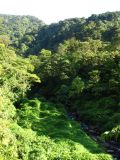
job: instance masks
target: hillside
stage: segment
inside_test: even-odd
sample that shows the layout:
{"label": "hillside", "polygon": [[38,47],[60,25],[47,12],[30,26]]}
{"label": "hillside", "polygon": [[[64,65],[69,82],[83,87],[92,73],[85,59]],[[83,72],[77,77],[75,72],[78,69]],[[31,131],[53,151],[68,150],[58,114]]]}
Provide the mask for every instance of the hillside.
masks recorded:
{"label": "hillside", "polygon": [[7,45],[7,43],[10,44],[15,48],[18,49],[19,53],[24,54],[25,52],[31,44],[33,40],[34,40],[37,33],[39,29],[45,25],[44,23],[37,18],[32,16],[22,16],[8,15],[4,15],[0,14],[0,40],[3,39],[5,40]]}
{"label": "hillside", "polygon": [[[87,19],[83,18],[74,18],[65,20],[58,23],[47,25],[36,18],[31,16],[0,15],[0,102],[0,160],[88,160],[105,160],[120,159],[120,151],[119,147],[120,139],[120,28],[120,12],[108,12],[98,15],[93,15]],[[90,134],[91,132],[97,136],[97,140]],[[83,126],[86,126],[88,133],[86,130]]]}
{"label": "hillside", "polygon": [[85,41],[91,38],[95,40],[99,39],[100,40],[110,42],[112,41],[112,36],[113,36],[116,29],[117,27],[119,30],[120,26],[120,12],[108,12],[103,14],[97,15],[93,15],[86,19],[84,18],[75,18],[67,19],[58,23],[52,24],[48,26],[44,27],[39,31],[37,36],[34,42],[33,49],[31,53],[38,53],[42,48],[49,49],[53,51],[56,51],[59,44],[60,43],[61,43],[65,40],[69,39],[73,37],[77,39],[78,40]]}
{"label": "hillside", "polygon": [[47,49],[54,51],[56,51],[58,47],[59,43],[61,43],[65,40],[67,40],[73,37],[77,39],[78,40],[85,41],[91,38],[95,40],[99,39],[99,40],[108,42],[112,42],[113,41],[112,37],[114,37],[115,33],[119,33],[120,21],[120,12],[108,12],[98,15],[94,14],[88,18],[73,18],[62,21],[48,25],[47,25],[43,22],[35,17],[29,16],[24,16],[4,15],[0,15],[0,19],[1,26],[0,31],[0,35],[7,35],[11,42],[13,46],[17,49],[19,49],[19,53],[27,55],[30,54],[38,54],[42,48]]}

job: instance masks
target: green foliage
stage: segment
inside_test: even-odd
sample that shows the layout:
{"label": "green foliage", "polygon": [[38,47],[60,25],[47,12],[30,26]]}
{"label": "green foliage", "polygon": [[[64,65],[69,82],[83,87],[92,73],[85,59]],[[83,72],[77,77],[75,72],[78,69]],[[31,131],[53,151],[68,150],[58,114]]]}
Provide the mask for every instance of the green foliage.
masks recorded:
{"label": "green foliage", "polygon": [[[115,50],[117,46],[117,43],[119,43],[119,32],[120,24],[119,20],[120,16],[120,12],[108,12],[103,14],[97,15],[93,15],[88,18],[73,18],[64,20],[57,23],[51,24],[42,28],[42,29],[38,31],[38,35],[35,38],[32,48],[32,52],[29,49],[30,53],[37,53],[38,54],[40,50],[44,48],[49,50],[56,51],[59,45],[59,43],[63,43],[64,40],[66,40],[70,39],[74,37],[79,40],[83,41],[87,41],[90,39],[98,40],[98,41],[97,45],[91,45],[95,48],[93,49],[99,48],[101,44],[98,42],[102,41],[100,40],[109,42],[113,44],[113,43],[116,45],[110,47],[107,49],[111,49]],[[116,44],[114,43],[114,39],[116,40]]]}
{"label": "green foliage", "polygon": [[[23,133],[19,133],[17,128],[16,132],[19,136],[18,140],[22,141],[21,137],[22,138],[24,138],[24,142],[20,145],[21,157],[23,159],[28,159],[32,160],[33,159],[38,160],[39,158],[47,160],[48,159],[52,160],[55,159],[61,159],[65,160],[73,159],[77,160],[78,159],[96,159],[94,160],[99,159],[107,160],[112,158],[110,156],[104,153],[105,152],[83,132],[80,127],[79,124],[69,119],[66,114],[65,110],[64,110],[62,105],[56,105],[52,103],[39,101],[40,100],[36,99],[34,100],[30,100],[25,102],[21,104],[21,108],[18,111],[18,124],[22,127],[24,127],[24,131]],[[30,128],[34,131],[31,132]]]}
{"label": "green foliage", "polygon": [[[11,129],[15,126],[16,126],[16,130],[20,128],[21,131],[19,134],[23,134],[21,132],[26,132],[17,125],[16,120],[16,109],[13,103],[24,98],[27,90],[30,89],[31,83],[38,81],[40,82],[39,78],[34,74],[32,73],[34,69],[34,68],[27,59],[23,59],[23,58],[16,55],[13,49],[8,48],[3,44],[1,44],[0,47],[0,124],[1,122],[0,129],[0,159],[5,160],[10,159],[14,160],[18,160],[19,155],[18,151],[19,141],[18,141],[16,133]],[[22,144],[22,140],[21,139],[20,143]]]}
{"label": "green foliage", "polygon": [[3,36],[8,36],[11,41],[11,45],[15,47],[19,52],[21,54],[25,55],[36,54],[38,55],[40,50],[44,48],[49,50],[56,51],[60,43],[63,43],[64,40],[66,40],[70,39],[74,37],[79,40],[83,41],[87,41],[91,39],[97,40],[97,45],[96,42],[91,45],[92,46],[94,51],[96,51],[101,45],[101,40],[112,44],[112,46],[108,48],[114,50],[118,49],[119,51],[119,29],[120,25],[119,20],[120,16],[120,12],[108,12],[103,14],[97,15],[93,15],[86,19],[84,18],[73,18],[62,21],[48,25],[46,25],[41,21],[34,17],[30,16],[20,16],[4,15],[0,15],[0,35]]}
{"label": "green foliage", "polygon": [[[106,140],[114,140],[119,141],[120,135],[120,63],[120,46],[119,42],[120,36],[119,25],[120,12],[116,12],[112,13],[107,13],[99,15],[93,15],[87,19],[81,18],[82,19],[77,18],[61,21],[58,23],[47,26],[37,19],[29,16],[14,16],[0,15],[0,124],[0,160],[19,160],[41,160],[80,160],[106,160],[113,159],[109,155],[104,153],[103,149],[102,149],[84,133],[78,123],[70,119],[67,115],[63,105],[72,111],[73,110],[85,121],[99,127],[102,133],[102,137]],[[37,99],[29,100],[25,100],[27,93],[29,90],[29,97],[42,96],[58,103],[55,104],[48,102]],[[18,56],[21,54],[29,57],[25,58]],[[17,55],[15,53],[15,49],[17,51]],[[36,55],[30,55],[31,53]]]}
{"label": "green foliage", "polygon": [[7,47],[10,43],[10,41],[9,37],[8,37],[5,35],[0,35],[0,44],[5,44]]}
{"label": "green foliage", "polygon": [[100,126],[101,130],[103,131],[111,129],[116,125],[113,115],[117,115],[120,111],[119,107],[120,87],[120,54],[117,50],[112,52],[108,49],[109,45],[108,43],[103,43],[102,41],[89,39],[88,41],[83,42],[79,41],[74,38],[67,41],[64,41],[64,43],[59,45],[58,52],[54,54],[49,51],[43,50],[45,54],[40,54],[38,57],[40,61],[39,63],[36,58],[37,65],[36,72],[42,79],[42,83],[40,91],[43,95],[49,98],[51,97],[55,100],[69,106],[72,111],[72,109],[76,110],[79,114],[81,118],[92,123],[92,124]]}
{"label": "green foliage", "polygon": [[25,55],[25,54],[29,48],[35,38],[35,34],[36,35],[38,30],[43,26],[44,26],[44,23],[38,19],[34,17],[30,16],[22,16],[4,15],[0,14],[0,44],[1,42],[4,43],[7,47],[11,41],[11,45],[17,49],[19,54],[21,54]]}
{"label": "green foliage", "polygon": [[81,91],[82,92],[84,88],[84,83],[81,79],[80,77],[76,77],[72,82],[69,94],[69,97],[76,96],[76,95],[80,95]]}
{"label": "green foliage", "polygon": [[19,125],[15,123],[11,123],[3,121],[3,124],[1,124],[0,133],[1,137],[0,142],[1,140],[0,151],[0,158],[4,160],[9,159],[7,158],[16,160],[18,159],[29,160],[33,160],[33,159],[37,160],[41,159],[45,160],[50,159],[50,160],[57,159],[76,159],[74,160],[81,159],[95,159],[110,160],[112,157],[107,154],[105,154],[103,150],[81,130],[80,125],[75,122],[69,119],[66,114],[65,111],[61,105],[56,105],[52,103],[42,102],[37,99],[33,100],[26,101],[21,104],[21,108],[17,112],[17,120]]}
{"label": "green foliage", "polygon": [[115,127],[110,131],[108,131],[104,132],[101,136],[105,141],[112,140],[119,142],[120,140],[120,125],[119,125]]}
{"label": "green foliage", "polygon": [[39,79],[35,74],[31,74],[34,69],[34,67],[29,63],[28,59],[24,59],[18,56],[17,57],[15,53],[13,50],[9,49],[4,46],[0,46],[0,52],[1,56],[0,61],[1,62],[0,73],[1,77],[0,82],[0,89],[2,97],[3,95],[11,99],[12,100],[16,100],[21,98],[24,97],[26,90],[28,90],[30,88],[31,82],[35,81],[39,81]]}

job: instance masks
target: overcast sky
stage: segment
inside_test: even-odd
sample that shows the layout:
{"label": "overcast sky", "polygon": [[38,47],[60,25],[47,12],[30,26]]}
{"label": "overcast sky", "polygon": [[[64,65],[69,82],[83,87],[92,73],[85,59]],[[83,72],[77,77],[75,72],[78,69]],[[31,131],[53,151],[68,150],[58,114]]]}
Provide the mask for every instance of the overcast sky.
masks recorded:
{"label": "overcast sky", "polygon": [[23,15],[30,15],[35,16],[42,20],[46,23],[48,24],[51,23],[68,18],[79,17],[87,17],[91,15],[92,14],[96,14],[105,12],[110,11],[120,11],[120,0],[0,0],[0,13],[6,14]]}

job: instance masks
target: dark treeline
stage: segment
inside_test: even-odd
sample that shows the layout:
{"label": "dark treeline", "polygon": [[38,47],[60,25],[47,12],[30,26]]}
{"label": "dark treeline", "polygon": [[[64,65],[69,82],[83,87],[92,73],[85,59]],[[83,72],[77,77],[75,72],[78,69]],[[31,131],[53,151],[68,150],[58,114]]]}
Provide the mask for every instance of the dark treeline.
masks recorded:
{"label": "dark treeline", "polygon": [[39,30],[35,40],[33,43],[33,46],[29,53],[34,54],[38,53],[41,49],[48,49],[54,51],[56,51],[59,44],[60,43],[61,43],[65,40],[69,39],[73,37],[77,39],[78,40],[85,41],[91,38],[95,40],[99,39],[100,40],[110,42],[114,41],[113,40],[112,38],[120,27],[120,20],[119,22],[120,16],[120,12],[116,12],[110,13],[109,12],[104,14],[98,15],[93,15],[87,19],[83,18],[76,18],[64,20],[54,24],[48,25]]}
{"label": "dark treeline", "polygon": [[73,37],[77,39],[78,40],[85,41],[91,38],[95,40],[98,39],[102,41],[112,42],[114,36],[116,32],[119,33],[120,21],[119,22],[120,16],[120,12],[108,12],[103,14],[97,15],[93,15],[87,19],[83,18],[75,18],[67,19],[58,23],[54,23],[50,25],[47,25],[38,19],[34,17],[30,16],[16,16],[4,15],[0,15],[0,22],[1,26],[0,31],[0,35],[7,35],[9,39],[10,39],[12,44],[15,48],[19,49],[19,53],[26,54],[24,53],[31,54],[38,54],[41,49],[48,49],[54,51],[56,51],[59,44],[60,43],[61,43],[65,40],[69,39]]}

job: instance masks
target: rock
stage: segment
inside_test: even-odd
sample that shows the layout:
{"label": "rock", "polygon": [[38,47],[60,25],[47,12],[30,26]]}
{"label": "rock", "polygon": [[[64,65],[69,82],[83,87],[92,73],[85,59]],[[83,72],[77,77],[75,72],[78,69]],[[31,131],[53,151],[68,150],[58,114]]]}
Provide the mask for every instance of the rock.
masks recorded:
{"label": "rock", "polygon": [[103,145],[103,146],[107,148],[110,147],[110,144],[109,144],[105,142],[101,144]]}
{"label": "rock", "polygon": [[114,154],[114,150],[107,150],[107,152],[112,154],[113,152]]}
{"label": "rock", "polygon": [[120,152],[120,148],[116,148],[117,151]]}
{"label": "rock", "polygon": [[89,130],[89,131],[91,134],[95,134],[97,133],[93,130]]}

